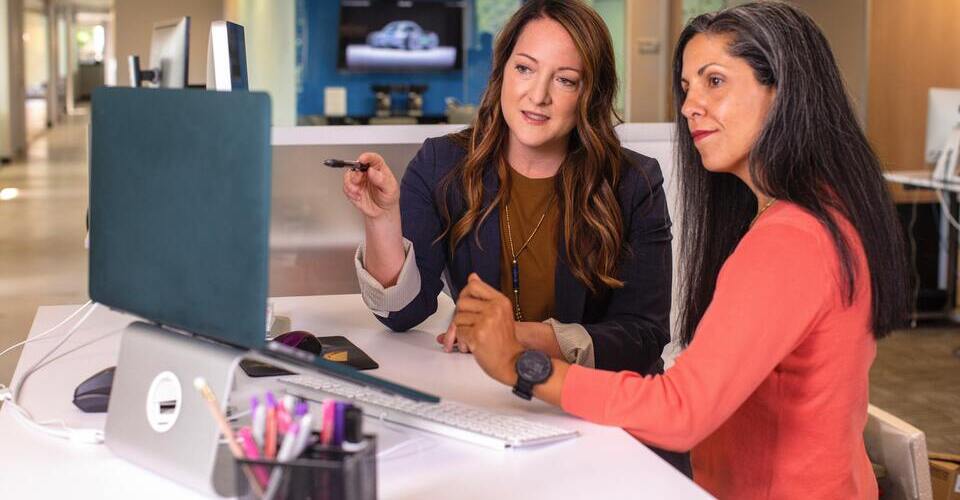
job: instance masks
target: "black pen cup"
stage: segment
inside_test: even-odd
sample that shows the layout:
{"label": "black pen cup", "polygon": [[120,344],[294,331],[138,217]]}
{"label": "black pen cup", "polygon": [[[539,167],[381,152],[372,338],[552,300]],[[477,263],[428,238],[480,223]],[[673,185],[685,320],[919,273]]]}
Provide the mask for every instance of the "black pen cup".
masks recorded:
{"label": "black pen cup", "polygon": [[238,497],[242,499],[259,499],[268,498],[276,500],[292,499],[315,500],[373,500],[377,498],[376,437],[368,434],[359,449],[344,449],[338,446],[315,445],[310,447],[297,459],[286,462],[263,460],[236,460],[237,472],[236,476]]}

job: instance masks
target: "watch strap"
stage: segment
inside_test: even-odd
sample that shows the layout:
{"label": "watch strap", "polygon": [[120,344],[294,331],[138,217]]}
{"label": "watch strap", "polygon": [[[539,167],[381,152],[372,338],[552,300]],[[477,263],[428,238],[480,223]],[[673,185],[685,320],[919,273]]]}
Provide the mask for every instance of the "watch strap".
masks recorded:
{"label": "watch strap", "polygon": [[533,384],[529,382],[518,376],[517,382],[513,389],[513,393],[518,396],[526,400],[532,400],[533,390]]}

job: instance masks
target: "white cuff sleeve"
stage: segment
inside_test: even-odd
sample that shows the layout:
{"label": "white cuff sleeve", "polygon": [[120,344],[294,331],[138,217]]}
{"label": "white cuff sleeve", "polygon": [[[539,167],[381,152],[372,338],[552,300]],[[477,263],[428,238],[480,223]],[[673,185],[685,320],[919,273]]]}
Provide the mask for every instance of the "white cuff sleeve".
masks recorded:
{"label": "white cuff sleeve", "polygon": [[561,323],[551,318],[544,321],[544,323],[549,324],[553,329],[562,354],[567,362],[590,368],[594,368],[595,364],[593,344],[592,338],[582,325],[574,323]]}
{"label": "white cuff sleeve", "polygon": [[361,294],[365,303],[372,312],[378,316],[385,317],[394,312],[401,310],[413,301],[419,293],[421,285],[419,270],[416,264],[415,251],[412,243],[404,237],[403,242],[405,259],[395,285],[385,288],[371,275],[367,271],[364,266],[365,242],[358,247],[355,257],[355,265]]}

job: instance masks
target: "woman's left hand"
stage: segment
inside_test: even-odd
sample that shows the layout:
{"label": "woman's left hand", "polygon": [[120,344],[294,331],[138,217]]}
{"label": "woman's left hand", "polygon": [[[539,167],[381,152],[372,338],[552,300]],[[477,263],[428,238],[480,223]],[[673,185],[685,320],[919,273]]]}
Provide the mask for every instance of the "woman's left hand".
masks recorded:
{"label": "woman's left hand", "polygon": [[478,363],[487,374],[500,382],[510,386],[515,385],[517,378],[515,364],[517,359],[524,349],[516,337],[514,319],[510,300],[497,290],[485,283],[474,273],[469,276],[467,287],[461,290],[453,321],[456,326],[458,341],[466,346],[473,353]]}

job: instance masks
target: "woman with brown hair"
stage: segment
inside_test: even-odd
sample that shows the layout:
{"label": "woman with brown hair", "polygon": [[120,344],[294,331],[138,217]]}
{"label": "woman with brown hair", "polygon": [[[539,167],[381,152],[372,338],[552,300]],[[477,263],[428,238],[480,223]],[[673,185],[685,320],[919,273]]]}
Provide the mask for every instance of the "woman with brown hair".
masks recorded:
{"label": "woman with brown hair", "polygon": [[[444,279],[455,300],[472,272],[511,298],[515,337],[521,344],[567,362],[610,370],[629,370],[650,374],[662,372],[661,352],[669,339],[671,279],[671,232],[658,162],[622,148],[614,129],[616,117],[613,107],[617,86],[613,47],[609,32],[598,14],[579,0],[535,0],[524,3],[501,31],[494,48],[492,73],[474,124],[459,134],[427,140],[409,166],[399,186],[381,156],[366,152],[357,160],[371,165],[367,172],[349,171],[344,176],[344,193],[365,216],[365,244],[357,251],[356,264],[362,295],[379,320],[397,332],[412,328],[434,313]],[[453,324],[438,340],[450,352],[457,337]],[[683,471],[689,470],[685,454],[661,455]]]}

